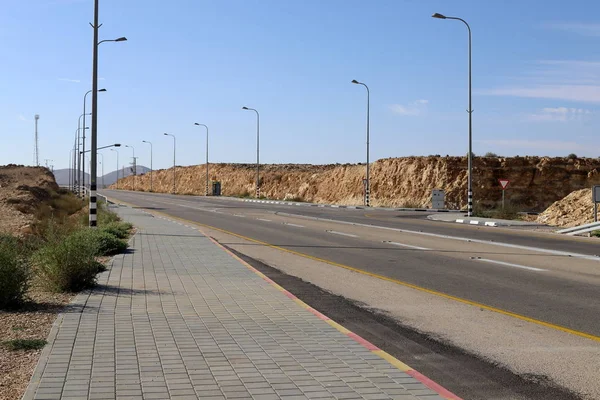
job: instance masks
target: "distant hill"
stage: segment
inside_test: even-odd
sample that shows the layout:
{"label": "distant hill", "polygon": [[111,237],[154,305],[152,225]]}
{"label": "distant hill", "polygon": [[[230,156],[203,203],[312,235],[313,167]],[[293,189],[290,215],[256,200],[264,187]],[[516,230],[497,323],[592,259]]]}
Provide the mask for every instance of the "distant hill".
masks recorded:
{"label": "distant hill", "polygon": [[[63,169],[54,170],[54,174],[57,184],[61,186],[67,186],[69,183],[69,168]],[[104,183],[104,186],[108,186],[116,182],[117,178],[117,171],[112,171],[112,172],[105,174],[104,177],[98,176],[97,183],[100,189]],[[137,174],[140,175],[144,174],[150,171],[150,169],[144,166],[137,166]],[[132,175],[133,172],[130,166],[124,169],[124,176],[126,177]],[[86,184],[89,184],[90,175],[86,172],[85,176],[85,180]],[[123,170],[119,170],[118,175],[119,179],[123,178]]]}

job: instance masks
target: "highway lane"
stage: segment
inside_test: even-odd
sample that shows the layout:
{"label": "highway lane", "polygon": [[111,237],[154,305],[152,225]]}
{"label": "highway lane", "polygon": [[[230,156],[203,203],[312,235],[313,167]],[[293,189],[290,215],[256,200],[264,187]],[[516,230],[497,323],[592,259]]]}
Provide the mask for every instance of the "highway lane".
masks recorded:
{"label": "highway lane", "polygon": [[[345,209],[325,207],[284,205],[244,202],[237,199],[212,197],[207,198],[195,196],[174,196],[169,194],[145,193],[146,198],[182,198],[188,201],[194,201],[219,207],[235,209],[250,209],[278,211],[319,218],[325,218],[361,224],[374,225],[422,232],[435,234],[506,243],[510,244],[592,255],[600,255],[600,243],[594,239],[561,236],[550,233],[526,231],[503,228],[475,227],[458,224],[434,222],[426,219],[427,212],[389,211],[377,209]],[[134,192],[118,191],[123,194]]]}
{"label": "highway lane", "polygon": [[[274,215],[273,211],[282,209],[290,213],[290,206],[268,207],[255,203],[246,203],[233,200],[208,199],[186,196],[177,196],[109,191],[104,192],[110,197],[178,217],[212,226],[295,251],[424,287],[594,335],[600,336],[600,323],[595,316],[600,305],[598,261],[536,254],[518,249],[510,250],[516,258],[526,260],[518,264],[506,258],[504,248],[489,249],[489,245],[468,243],[435,237],[418,238],[429,242],[410,242],[411,235],[399,232],[376,232],[371,228],[346,226],[325,221],[302,220],[287,216]],[[325,216],[333,219],[364,218],[356,211],[318,209]],[[483,263],[479,260],[472,260],[463,254],[476,251],[486,253],[485,258],[497,262]],[[314,211],[315,207],[294,207],[294,212],[306,214]],[[411,224],[426,223],[433,227],[447,224],[416,220],[409,220]],[[395,218],[395,227],[404,228],[408,218]],[[386,237],[405,246],[400,246],[379,240]],[[569,243],[580,243],[567,239],[567,245],[560,250],[571,250]],[[539,271],[519,268],[514,265],[543,270]],[[383,216],[382,220],[389,222],[392,217]],[[465,230],[459,230],[459,236],[465,236]],[[502,265],[498,261],[513,265]]]}

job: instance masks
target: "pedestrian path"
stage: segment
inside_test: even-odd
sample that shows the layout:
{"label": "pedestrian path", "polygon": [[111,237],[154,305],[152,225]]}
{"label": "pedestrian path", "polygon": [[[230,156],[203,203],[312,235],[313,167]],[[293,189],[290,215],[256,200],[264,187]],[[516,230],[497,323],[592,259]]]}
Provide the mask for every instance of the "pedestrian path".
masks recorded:
{"label": "pedestrian path", "polygon": [[100,274],[98,287],[90,292],[78,295],[67,311],[61,315],[55,324],[24,399],[52,400],[167,399],[390,399],[444,399],[412,376],[399,369],[353,338],[307,310],[194,228],[127,207],[117,207],[118,214],[138,227],[128,253],[115,257],[108,271]]}

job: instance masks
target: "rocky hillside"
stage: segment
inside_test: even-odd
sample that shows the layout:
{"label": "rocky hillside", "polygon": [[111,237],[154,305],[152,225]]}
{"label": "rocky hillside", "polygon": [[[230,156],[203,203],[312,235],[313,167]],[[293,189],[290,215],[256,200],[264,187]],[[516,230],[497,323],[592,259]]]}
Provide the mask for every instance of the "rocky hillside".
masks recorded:
{"label": "rocky hillside", "polygon": [[[480,206],[487,208],[497,205],[502,197],[498,178],[507,178],[511,182],[506,194],[507,200],[525,210],[542,211],[554,202],[579,189],[588,188],[595,184],[600,184],[600,159],[576,159],[537,157],[515,157],[511,158],[477,157],[474,164],[474,192]],[[448,208],[461,208],[465,206],[467,185],[467,163],[465,157],[431,157],[382,158],[371,165],[372,206],[431,206],[431,189],[445,189]],[[363,204],[363,180],[366,166],[353,164],[330,165],[261,165],[262,195],[275,199],[294,199],[318,203]],[[241,196],[254,194],[255,166],[246,164],[210,164],[210,179],[222,182],[222,195]],[[177,167],[177,192],[183,194],[204,194],[205,178],[205,165]],[[173,170],[155,170],[154,177],[154,192],[171,192],[173,187]],[[150,176],[128,177],[119,181],[119,189],[133,190],[135,180],[135,190],[150,191]]]}
{"label": "rocky hillside", "polygon": [[0,166],[0,233],[24,234],[29,232],[30,226],[34,221],[36,212],[43,201],[49,198],[51,192],[55,192],[59,190],[52,174],[47,168],[41,167],[28,167],[13,165]]}
{"label": "rocky hillside", "polygon": [[537,222],[562,227],[571,227],[589,223],[594,221],[593,210],[592,193],[591,189],[582,189],[573,192],[562,199],[555,202],[537,217]]}

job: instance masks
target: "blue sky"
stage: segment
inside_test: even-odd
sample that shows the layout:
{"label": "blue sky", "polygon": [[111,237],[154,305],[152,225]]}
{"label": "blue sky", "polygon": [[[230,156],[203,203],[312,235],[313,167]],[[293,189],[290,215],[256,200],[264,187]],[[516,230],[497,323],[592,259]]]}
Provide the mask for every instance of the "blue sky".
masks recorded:
{"label": "blue sky", "polygon": [[[371,92],[371,160],[398,156],[467,153],[467,30],[460,22],[430,18],[434,12],[463,17],[473,29],[474,153],[491,151],[504,155],[600,155],[596,139],[600,124],[600,3],[594,0],[496,1],[454,0],[212,0],[100,0],[101,40],[127,36],[129,42],[100,45],[100,85],[108,90],[99,94],[99,146],[117,142],[134,145],[140,164],[149,165],[149,147],[140,141],[153,141],[155,169],[172,165],[172,141],[163,132],[176,134],[179,166],[204,162],[205,131],[193,125],[196,121],[210,126],[211,162],[255,162],[255,114],[240,109],[244,104],[261,112],[261,163],[338,163],[364,161],[366,91],[350,82],[353,78],[369,84]],[[0,164],[33,162],[33,116],[40,113],[40,159],[51,159],[56,168],[66,167],[85,93],[91,87],[92,0],[3,0],[0,27],[2,58],[0,65],[0,131],[4,139],[0,151]],[[116,166],[115,153],[104,150],[107,171]],[[120,148],[121,164],[127,163],[132,149]]]}

